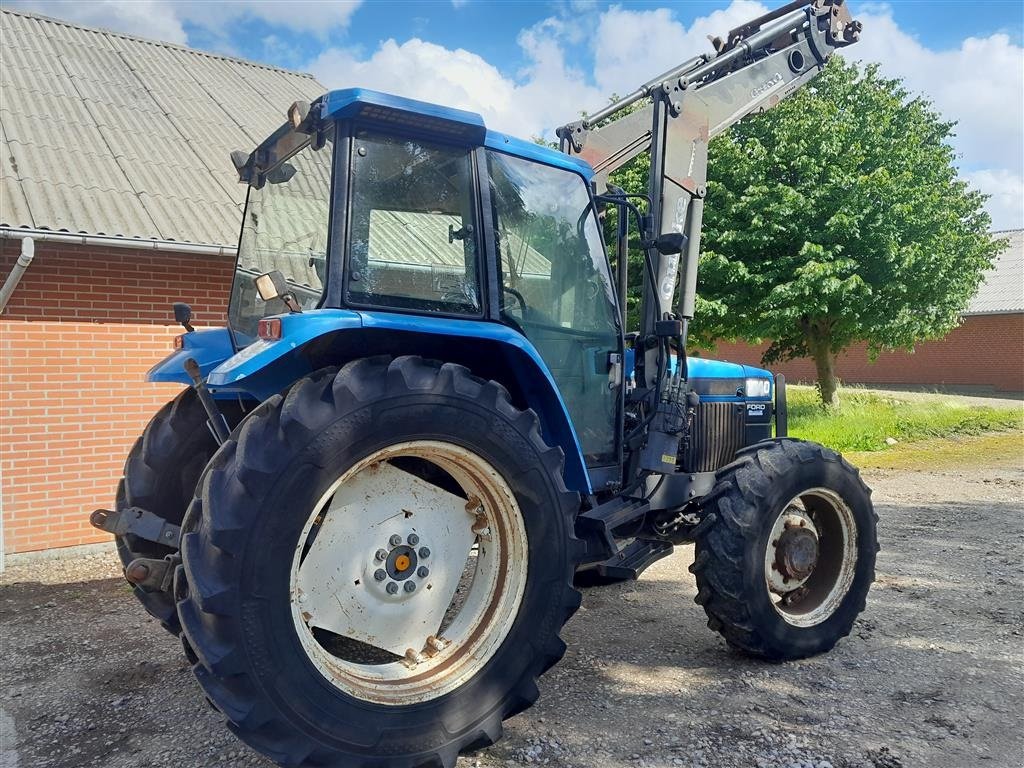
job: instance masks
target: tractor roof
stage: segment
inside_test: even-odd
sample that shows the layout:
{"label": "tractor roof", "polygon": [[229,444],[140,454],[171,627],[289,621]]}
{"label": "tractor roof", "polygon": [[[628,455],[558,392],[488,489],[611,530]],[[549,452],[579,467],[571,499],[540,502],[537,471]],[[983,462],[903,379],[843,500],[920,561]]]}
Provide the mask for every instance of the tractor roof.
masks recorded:
{"label": "tractor roof", "polygon": [[486,128],[483,118],[479,114],[361,88],[352,88],[325,93],[323,117],[334,119],[360,118],[392,125],[397,129],[411,129],[473,146],[483,146],[506,153],[579,173],[590,179],[594,173],[589,164],[544,145],[519,139]]}

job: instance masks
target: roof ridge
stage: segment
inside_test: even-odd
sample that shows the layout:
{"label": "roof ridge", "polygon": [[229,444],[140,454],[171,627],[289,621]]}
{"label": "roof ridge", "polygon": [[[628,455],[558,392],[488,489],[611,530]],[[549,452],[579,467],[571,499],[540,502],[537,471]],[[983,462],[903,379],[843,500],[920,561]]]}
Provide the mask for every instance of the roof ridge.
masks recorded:
{"label": "roof ridge", "polygon": [[109,35],[123,39],[177,50],[187,53],[240,64],[252,67],[306,78],[319,84],[314,75],[310,73],[297,71],[253,61],[247,59],[209,52],[183,45],[125,33],[103,27],[87,26],[42,14],[0,6],[0,12],[27,18],[48,22],[75,29]]}

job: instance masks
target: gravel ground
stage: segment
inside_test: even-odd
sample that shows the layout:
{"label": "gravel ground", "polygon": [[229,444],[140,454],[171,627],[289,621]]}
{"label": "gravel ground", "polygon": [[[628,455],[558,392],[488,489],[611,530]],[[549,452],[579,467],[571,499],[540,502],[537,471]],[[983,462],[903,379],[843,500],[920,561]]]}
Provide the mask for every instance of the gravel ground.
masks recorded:
{"label": "gravel ground", "polygon": [[[879,574],[867,608],[852,635],[825,657],[774,666],[738,656],[704,626],[703,612],[692,603],[695,583],[686,569],[693,555],[689,546],[651,568],[639,582],[587,590],[582,609],[565,630],[567,657],[542,680],[540,704],[506,724],[506,739],[492,749],[460,761],[460,768],[504,768],[538,764],[562,767],[815,768],[966,768],[976,766],[1019,768],[1024,764],[1024,590],[1024,471],[1020,467],[963,472],[867,472],[881,520]],[[201,696],[176,642],[143,614],[119,576],[114,556],[107,554],[10,565],[0,587],[0,676],[0,767],[11,768],[270,766],[231,736]]]}

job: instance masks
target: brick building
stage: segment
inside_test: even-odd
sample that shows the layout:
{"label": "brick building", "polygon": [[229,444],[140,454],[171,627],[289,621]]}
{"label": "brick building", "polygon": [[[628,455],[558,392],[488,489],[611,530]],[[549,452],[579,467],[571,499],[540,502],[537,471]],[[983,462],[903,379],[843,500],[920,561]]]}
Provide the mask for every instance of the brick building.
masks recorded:
{"label": "brick building", "polygon": [[4,9],[0,11],[0,38],[3,42],[0,93],[0,282],[10,273],[25,237],[33,237],[36,255],[0,318],[0,495],[3,552],[11,553],[96,542],[107,538],[88,526],[88,512],[111,504],[126,454],[152,414],[175,394],[176,387],[143,383],[144,371],[168,353],[177,332],[169,305],[180,300],[192,303],[198,325],[223,324],[245,188],[238,184],[228,152],[252,147],[284,121],[286,107],[297,99],[311,100],[324,89],[309,76]]}
{"label": "brick building", "polygon": [[[843,383],[903,387],[933,387],[941,389],[1018,395],[1024,392],[1024,229],[995,233],[1009,240],[1009,246],[999,257],[963,316],[961,324],[942,339],[919,344],[913,352],[898,351],[882,353],[874,363],[869,360],[865,344],[855,345],[839,356],[836,366],[838,376]],[[714,351],[714,357],[758,365],[768,344],[753,345],[740,342],[721,342]],[[773,371],[783,373],[790,382],[813,382],[817,379],[812,359],[804,358],[770,366]]]}

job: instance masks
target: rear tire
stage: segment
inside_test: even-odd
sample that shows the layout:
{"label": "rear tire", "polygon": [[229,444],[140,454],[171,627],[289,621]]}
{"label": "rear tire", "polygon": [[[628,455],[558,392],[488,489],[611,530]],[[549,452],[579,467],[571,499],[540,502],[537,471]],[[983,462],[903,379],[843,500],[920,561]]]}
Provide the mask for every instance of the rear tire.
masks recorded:
{"label": "rear tire", "polygon": [[[772,660],[799,659],[827,651],[850,632],[858,615],[863,611],[872,581],[878,548],[875,516],[868,489],[855,469],[836,452],[817,444],[791,439],[779,439],[754,445],[742,452],[738,459],[720,471],[716,485],[703,504],[709,512],[696,531],[695,561],[690,569],[695,574],[698,590],[695,602],[705,607],[709,628],[720,633],[730,645],[751,655]],[[795,560],[807,555],[809,529],[818,539],[810,548],[816,554],[796,566],[779,553],[779,542],[788,536]]]}
{"label": "rear tire", "polygon": [[[200,475],[219,446],[207,426],[207,414],[194,390],[188,387],[159,410],[133,445],[125,464],[123,476],[117,488],[116,509],[120,511],[129,507],[138,507],[152,512],[173,524],[180,525],[195,491]],[[149,591],[133,585],[134,593],[146,609],[166,629],[176,636],[180,631],[173,596],[170,591]],[[125,568],[138,557],[160,559],[175,553],[175,549],[128,534],[115,538],[118,554]],[[220,404],[230,426],[237,424],[244,414],[236,401],[225,401]]]}
{"label": "rear tire", "polygon": [[[284,766],[454,766],[460,752],[486,747],[501,737],[503,720],[529,707],[538,695],[536,678],[560,659],[566,649],[558,633],[581,600],[571,581],[583,548],[572,534],[580,497],[563,486],[563,452],[544,443],[535,412],[515,409],[501,385],[479,379],[460,366],[402,357],[360,359],[337,371],[319,371],[261,405],[214,457],[187,518],[175,588],[184,635],[195,656],[194,673],[211,702],[228,718],[228,727],[249,745]],[[487,602],[465,644],[449,639],[450,649],[419,660],[348,660],[333,644],[327,656],[312,644],[316,594],[307,582],[294,583],[320,547],[332,547],[325,591],[344,608],[340,594],[373,594],[382,615],[397,604],[403,624],[415,623],[430,580],[423,578],[413,596],[376,597],[416,555],[406,547],[403,521],[427,514],[422,503],[392,504],[390,490],[366,495],[349,490],[366,474],[391,472],[415,453],[390,454],[407,446],[424,446],[464,457],[467,476],[490,466],[518,518],[508,525],[524,533],[522,557],[501,567],[499,585],[521,578],[517,602]],[[489,533],[475,540],[476,562],[505,546],[505,529],[489,503],[484,503]],[[462,468],[436,461],[437,467],[450,469],[447,479],[417,465],[418,477],[455,492]],[[336,577],[350,563],[373,562],[368,580]],[[461,622],[461,611],[475,604],[474,579],[444,636]],[[335,520],[365,521],[346,537],[335,537]],[[371,523],[379,498],[396,508],[378,523]],[[442,570],[439,544],[420,564]],[[372,532],[366,554],[352,543]],[[468,512],[475,495],[467,494],[457,513]],[[353,636],[340,633],[330,640],[343,645]],[[379,586],[373,585],[373,568],[380,568]]]}

